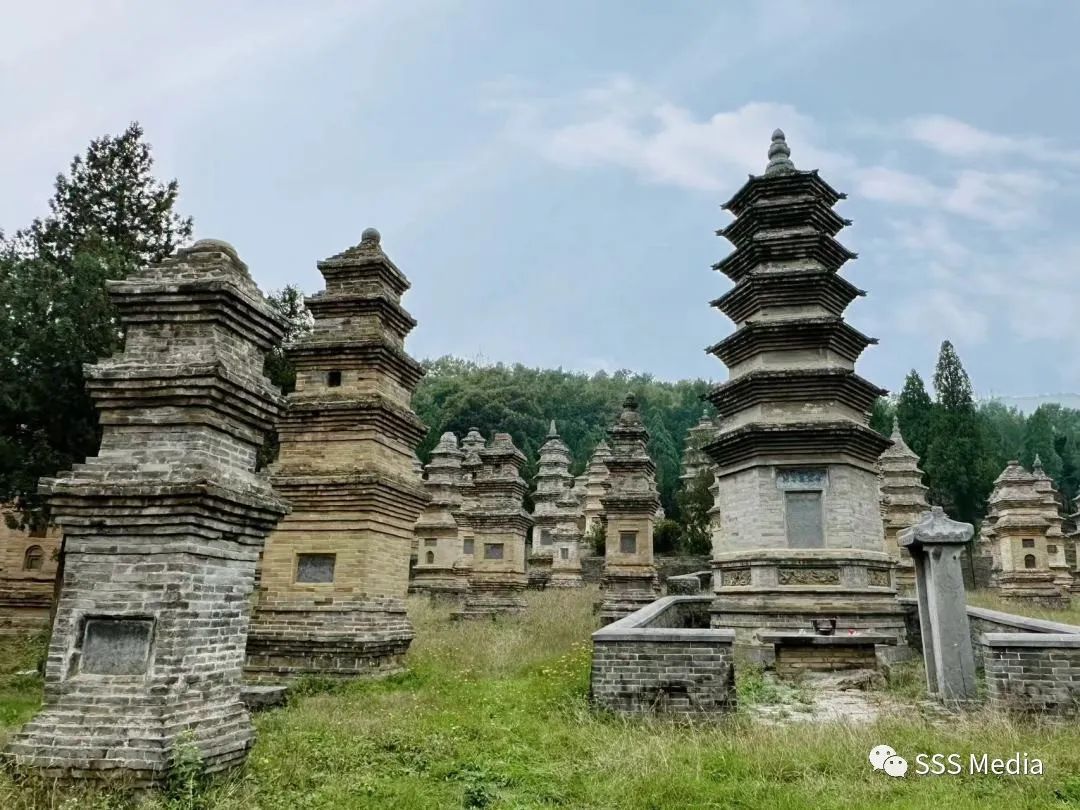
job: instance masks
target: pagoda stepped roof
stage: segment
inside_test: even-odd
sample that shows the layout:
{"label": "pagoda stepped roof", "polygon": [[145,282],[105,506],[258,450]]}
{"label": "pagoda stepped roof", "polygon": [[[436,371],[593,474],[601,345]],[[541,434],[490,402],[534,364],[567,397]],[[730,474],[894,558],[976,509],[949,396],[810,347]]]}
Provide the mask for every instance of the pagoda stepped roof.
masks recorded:
{"label": "pagoda stepped roof", "polygon": [[743,186],[722,208],[739,217],[752,205],[764,199],[773,198],[813,197],[822,201],[830,207],[842,199],[846,199],[847,195],[837,191],[820,177],[817,170],[801,171],[794,169],[782,174],[771,174],[767,171],[764,175],[751,175]]}
{"label": "pagoda stepped roof", "polygon": [[875,400],[888,392],[847,369],[831,368],[805,369],[755,370],[713,387],[706,396],[722,416],[728,416],[749,407],[768,402],[792,402],[837,401],[859,412],[869,413]]}
{"label": "pagoda stepped roof", "polygon": [[807,226],[833,237],[845,226],[852,222],[840,216],[827,205],[821,198],[810,195],[795,198],[785,197],[760,198],[730,224],[716,231],[717,235],[724,237],[738,247],[750,243],[760,232],[772,230],[787,229]]}
{"label": "pagoda stepped roof", "polygon": [[730,255],[713,265],[713,270],[718,270],[737,282],[758,265],[774,262],[788,262],[793,261],[814,262],[834,272],[850,259],[857,258],[857,254],[847,249],[831,236],[807,226],[797,228],[756,232],[750,241],[737,247]]}
{"label": "pagoda stepped roof", "polygon": [[751,423],[717,435],[704,449],[713,461],[724,467],[751,460],[760,456],[782,456],[786,458],[813,460],[838,454],[848,455],[869,463],[875,463],[881,452],[891,444],[890,440],[867,426],[853,421],[839,420],[824,422]]}
{"label": "pagoda stepped roof", "polygon": [[866,293],[835,273],[820,267],[801,268],[755,268],[745,275],[735,287],[723,296],[712,301],[711,305],[736,322],[744,321],[759,310],[770,307],[820,306],[830,313],[839,316],[856,297],[862,296]]}
{"label": "pagoda stepped roof", "polygon": [[820,316],[762,321],[748,321],[733,334],[706,349],[730,367],[761,353],[771,351],[827,349],[835,352],[845,359],[854,363],[866,347],[877,343],[876,338],[868,337],[852,327],[838,316]]}

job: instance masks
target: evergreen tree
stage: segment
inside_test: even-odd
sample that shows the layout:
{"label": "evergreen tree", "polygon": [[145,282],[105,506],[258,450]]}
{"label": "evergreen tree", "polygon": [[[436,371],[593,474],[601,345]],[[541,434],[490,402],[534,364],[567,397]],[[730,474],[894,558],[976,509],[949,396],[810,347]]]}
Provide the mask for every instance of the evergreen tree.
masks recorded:
{"label": "evergreen tree", "polygon": [[922,460],[926,458],[935,406],[926,390],[922,379],[916,370],[912,369],[907,376],[896,406],[896,415],[899,426],[907,444]]}
{"label": "evergreen tree", "polygon": [[137,267],[159,261],[190,240],[193,226],[192,217],[182,218],[173,210],[179,190],[176,179],[163,184],[154,177],[151,146],[143,140],[143,128],[134,121],[118,136],[107,135],[92,141],[84,156],[75,156],[70,164],[69,175],[60,174],[56,177],[54,194],[49,203],[51,214],[43,219],[35,219],[29,228],[17,233],[15,241],[23,255],[33,255],[65,269],[76,254],[91,245],[106,244]]}
{"label": "evergreen tree", "polygon": [[1036,455],[1040,458],[1045,472],[1053,478],[1059,487],[1063,466],[1062,459],[1057,452],[1055,432],[1048,413],[1044,406],[1041,406],[1027,418],[1024,430],[1020,462],[1030,470],[1033,466]]}
{"label": "evergreen tree", "polygon": [[945,340],[941,347],[934,378],[937,405],[931,427],[930,442],[924,466],[928,481],[931,502],[941,505],[956,519],[977,524],[981,518],[995,473],[989,467],[983,431],[974,403],[971,383],[951,343]]}
{"label": "evergreen tree", "polygon": [[677,497],[682,524],[681,550],[688,554],[711,554],[711,540],[709,528],[709,511],[713,505],[713,499],[710,490],[714,480],[713,472],[706,468],[701,471],[678,492]]}
{"label": "evergreen tree", "polygon": [[294,344],[310,333],[314,325],[314,320],[305,303],[303,292],[294,285],[286,285],[283,289],[271,291],[266,297],[271,307],[287,320],[287,328],[282,344],[276,347],[267,355],[264,367],[265,375],[286,394],[291,393],[295,388],[295,369],[286,356],[285,349]]}
{"label": "evergreen tree", "polygon": [[106,280],[125,278],[133,269],[164,257],[190,237],[192,220],[179,217],[173,210],[178,190],[176,180],[163,184],[153,178],[150,147],[142,141],[142,128],[133,123],[122,135],[93,140],[85,155],[73,158],[69,175],[59,174],[49,206],[51,213],[0,246],[0,379],[0,500],[19,503],[25,520],[47,520],[37,493],[37,478],[54,474],[96,453],[100,438],[94,409],[86,391],[81,365],[115,353],[122,340],[105,289]]}
{"label": "evergreen tree", "polygon": [[885,436],[889,436],[892,430],[895,408],[888,398],[884,397],[879,397],[875,401],[870,415],[869,426],[876,431]]}

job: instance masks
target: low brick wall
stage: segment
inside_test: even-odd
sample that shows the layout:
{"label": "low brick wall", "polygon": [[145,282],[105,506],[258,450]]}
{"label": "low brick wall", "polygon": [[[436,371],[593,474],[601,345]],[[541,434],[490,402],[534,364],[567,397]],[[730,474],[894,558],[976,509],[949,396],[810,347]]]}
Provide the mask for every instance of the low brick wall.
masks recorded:
{"label": "low brick wall", "polygon": [[594,705],[623,714],[667,714],[683,716],[709,716],[732,711],[735,707],[733,648],[735,632],[725,629],[707,629],[710,596],[667,596],[594,633],[590,693]]}
{"label": "low brick wall", "polygon": [[[711,559],[707,556],[700,556],[656,555],[654,559],[659,581],[663,584],[668,577],[684,575],[710,569]],[[588,583],[598,584],[602,578],[604,557],[593,555],[581,558],[583,579]]]}
{"label": "low brick wall", "polygon": [[1021,713],[1036,713],[1070,717],[1076,717],[1080,708],[1080,635],[1048,633],[985,633],[981,639],[988,697],[991,706],[1002,711]]}

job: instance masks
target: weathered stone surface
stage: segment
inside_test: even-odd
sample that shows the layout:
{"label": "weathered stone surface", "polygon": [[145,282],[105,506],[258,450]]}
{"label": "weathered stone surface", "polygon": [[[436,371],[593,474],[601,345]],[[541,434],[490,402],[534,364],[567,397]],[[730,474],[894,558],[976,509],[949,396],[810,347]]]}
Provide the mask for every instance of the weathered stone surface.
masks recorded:
{"label": "weathered stone surface", "polygon": [[731,631],[695,626],[707,623],[708,598],[680,596],[664,597],[594,633],[590,688],[591,701],[596,706],[622,714],[671,714],[689,717],[712,716],[733,711],[736,705],[733,647],[734,635]]}
{"label": "weathered stone surface", "polygon": [[643,424],[635,397],[631,394],[626,397],[619,418],[608,430],[608,442],[612,452],[605,463],[608,471],[607,488],[601,500],[605,517],[605,562],[602,583],[603,598],[599,613],[602,622],[615,621],[652,602],[659,593],[659,583],[653,557],[653,528],[659,497],[655,483],[655,466],[647,451],[648,433]]}
{"label": "weathered stone surface", "polygon": [[55,525],[44,528],[12,528],[7,522],[9,518],[14,522],[17,518],[13,509],[0,508],[0,635],[27,636],[48,628],[49,614],[54,593],[61,534]]}
{"label": "weathered stone surface", "polygon": [[927,487],[922,483],[923,472],[919,467],[919,458],[907,445],[902,436],[898,423],[894,421],[891,437],[893,444],[882,453],[878,463],[880,474],[880,501],[884,530],[886,550],[893,554],[898,564],[895,573],[898,594],[906,596],[915,594],[914,566],[907,551],[899,544],[898,535],[901,530],[915,524],[929,507],[926,498]]}
{"label": "weathered stone surface", "polygon": [[[606,440],[601,440],[594,450],[585,473],[587,477],[586,481],[584,511],[585,521],[585,535],[595,531],[595,526],[603,526],[605,519],[604,509],[602,499],[606,491],[609,473],[605,463],[611,457],[611,452]],[[585,557],[592,553],[592,549],[586,549]]]}
{"label": "weathered stone surface", "polygon": [[520,613],[525,607],[523,592],[527,584],[525,565],[525,538],[533,519],[522,509],[526,485],[520,476],[520,470],[525,460],[524,455],[515,447],[509,434],[496,432],[490,445],[477,452],[482,464],[473,482],[477,503],[470,513],[470,520],[475,536],[475,551],[469,578],[469,589],[462,610],[455,613],[453,617],[470,619]]}
{"label": "weathered stone surface", "polygon": [[554,419],[552,420],[546,439],[540,450],[535,484],[532,535],[528,566],[529,588],[544,588],[552,574],[554,547],[554,536],[561,510],[558,502],[573,486],[573,478],[568,471],[571,461],[569,449],[559,436]]}
{"label": "weathered stone surface", "polygon": [[[860,352],[875,341],[851,328],[843,319],[844,309],[861,292],[838,274],[841,267],[855,256],[834,238],[848,222],[832,210],[842,196],[814,172],[795,169],[782,131],[773,134],[769,167],[762,176],[752,176],[725,206],[736,218],[719,233],[732,242],[736,250],[713,267],[735,281],[735,287],[712,304],[735,321],[735,333],[706,350],[727,364],[730,378],[706,394],[719,416],[718,428],[703,449],[714,466],[714,505],[710,517],[713,545],[714,626],[734,628],[745,653],[767,660],[772,652],[754,642],[754,629],[808,629],[810,618],[836,616],[857,629],[895,632],[902,641],[904,624],[892,582],[893,559],[885,552],[876,461],[890,443],[868,426],[869,411],[882,390],[854,373]],[[908,651],[901,644],[891,654],[902,658]]]}
{"label": "weathered stone surface", "polygon": [[993,708],[1026,716],[1034,713],[1073,718],[1080,714],[1080,635],[1066,634],[986,633],[981,638],[988,699]]}
{"label": "weathered stone surface", "polygon": [[[414,470],[414,450],[427,430],[410,408],[411,395],[424,371],[405,351],[404,340],[416,323],[399,303],[410,283],[382,249],[378,232],[367,228],[359,245],[317,263],[327,288],[306,300],[315,322],[312,333],[286,351],[297,368],[296,390],[289,397],[289,408],[279,424],[280,454],[270,473],[275,487],[292,506],[292,512],[268,540],[261,563],[259,592],[247,652],[247,673],[257,679],[289,678],[304,674],[352,676],[398,672],[413,634],[405,609],[413,528],[429,497]],[[302,554],[334,555],[333,581],[302,581],[297,575]]]}
{"label": "weathered stone surface", "polygon": [[417,542],[418,556],[409,590],[434,596],[455,599],[462,597],[468,588],[467,568],[463,564],[463,549],[457,519],[453,513],[461,508],[461,454],[455,434],[448,432],[443,434],[433,451],[427,469],[426,487],[431,499],[414,527]]}
{"label": "weathered stone surface", "polygon": [[1029,473],[1014,459],[997,478],[989,500],[989,512],[981,527],[979,542],[980,555],[992,558],[990,587],[998,590],[1004,599],[1056,607],[1066,606],[1069,602],[1072,583],[1065,560],[1064,538],[1061,527],[1062,521],[1053,485],[1039,463],[1035,473]]}
{"label": "weathered stone surface", "polygon": [[580,554],[580,527],[583,515],[580,502],[571,489],[566,487],[556,502],[557,520],[553,534],[554,547],[550,575],[547,585],[553,588],[576,588],[584,586]]}
{"label": "weathered stone surface", "polygon": [[265,353],[283,334],[284,324],[264,300],[235,251],[226,243],[205,239],[122,281],[108,281],[109,293],[126,328],[124,352],[85,368],[88,389],[95,401],[103,431],[99,455],[40,485],[65,536],[65,568],[48,655],[43,709],[12,738],[7,754],[17,768],[31,768],[62,778],[122,775],[138,785],[162,779],[179,736],[189,731],[209,771],[219,770],[244,759],[254,733],[241,697],[241,672],[256,561],[264,539],[286,509],[263,476],[254,473],[256,453],[284,401],[261,372]]}
{"label": "weathered stone surface", "polygon": [[901,531],[898,540],[909,551],[914,564],[919,617],[922,637],[924,662],[929,690],[944,702],[960,702],[972,700],[976,697],[975,665],[971,647],[964,585],[960,561],[964,547],[974,532],[972,525],[951,520],[940,507],[933,507],[918,523]]}

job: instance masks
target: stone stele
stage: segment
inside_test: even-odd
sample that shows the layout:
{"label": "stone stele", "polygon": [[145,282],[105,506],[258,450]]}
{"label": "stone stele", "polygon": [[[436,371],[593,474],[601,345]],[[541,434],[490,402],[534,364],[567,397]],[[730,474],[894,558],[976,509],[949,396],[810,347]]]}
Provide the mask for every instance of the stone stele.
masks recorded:
{"label": "stone stele", "polygon": [[772,649],[755,639],[758,631],[808,631],[814,618],[837,618],[839,629],[893,634],[899,642],[889,657],[906,655],[904,618],[893,583],[893,558],[885,549],[879,499],[878,457],[891,443],[867,425],[872,404],[885,391],[854,373],[856,359],[874,340],[853,329],[842,317],[848,304],[863,293],[839,275],[840,267],[856,256],[834,238],[848,222],[832,209],[844,197],[813,171],[796,170],[782,131],[774,133],[764,174],[751,177],[724,206],[736,219],[718,232],[736,246],[733,252],[714,266],[736,285],[712,304],[736,323],[734,333],[706,350],[726,364],[730,378],[707,392],[722,421],[716,434],[704,448],[718,478],[713,558],[714,580],[713,626],[734,628],[740,653],[768,661]]}
{"label": "stone stele", "polygon": [[279,427],[280,456],[271,470],[272,483],[293,509],[269,539],[262,559],[260,588],[247,649],[247,672],[258,680],[275,680],[307,674],[330,676],[379,675],[399,671],[414,633],[405,611],[413,528],[429,497],[413,468],[414,450],[427,431],[410,406],[411,395],[424,371],[405,351],[404,340],[416,323],[399,302],[410,283],[382,249],[378,232],[367,228],[359,245],[317,263],[327,288],[305,301],[314,318],[313,332],[286,350],[296,368],[296,387]]}
{"label": "stone stele", "polygon": [[286,510],[264,476],[254,473],[257,452],[284,401],[262,372],[265,353],[283,337],[285,325],[265,301],[231,246],[205,239],[158,264],[106,285],[127,332],[123,352],[84,369],[89,392],[96,403],[103,432],[99,455],[40,485],[65,536],[64,572],[48,654],[43,709],[13,737],[7,752],[17,768],[33,768],[61,778],[121,776],[137,786],[162,780],[177,742],[183,734],[197,746],[208,771],[216,771],[243,760],[253,740],[252,723],[241,699],[241,676],[256,563],[265,538]]}

